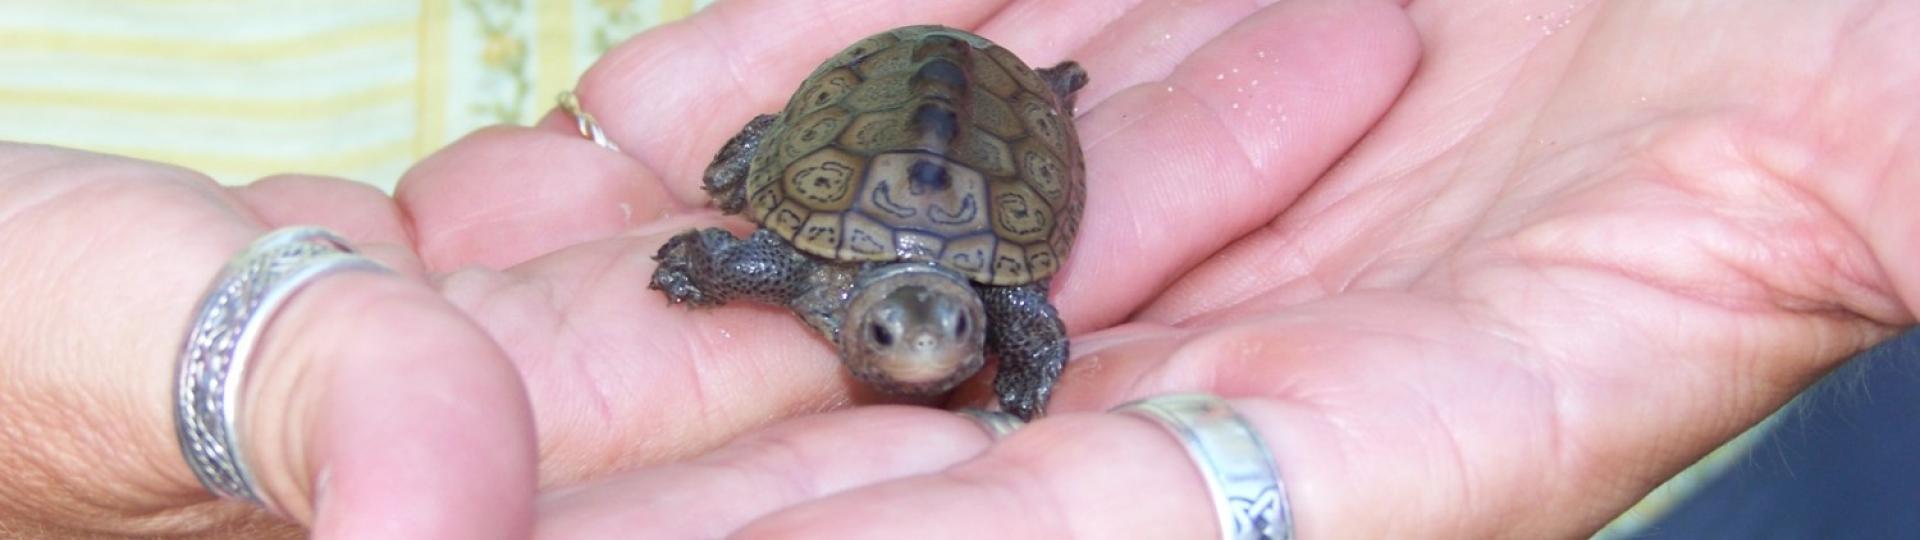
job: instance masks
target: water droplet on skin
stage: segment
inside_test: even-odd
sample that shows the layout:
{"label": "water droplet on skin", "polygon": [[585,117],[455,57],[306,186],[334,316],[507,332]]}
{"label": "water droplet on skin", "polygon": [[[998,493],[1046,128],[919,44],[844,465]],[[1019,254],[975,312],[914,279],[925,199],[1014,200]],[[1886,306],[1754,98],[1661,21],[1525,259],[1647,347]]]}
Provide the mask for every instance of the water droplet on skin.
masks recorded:
{"label": "water droplet on skin", "polygon": [[1231,72],[1235,74],[1237,74],[1241,71],[1237,67],[1235,68],[1231,68]]}
{"label": "water droplet on skin", "polygon": [[1256,86],[1256,87],[1260,84],[1260,80],[1256,79],[1252,80],[1251,79],[1250,85],[1252,86]]}
{"label": "water droplet on skin", "polygon": [[1638,103],[1647,103],[1650,99],[1647,95],[1642,95],[1637,97],[1635,101]]}
{"label": "water droplet on skin", "polygon": [[1172,93],[1174,91],[1174,87],[1170,85],[1169,85],[1165,87],[1165,91],[1168,93]]}
{"label": "water droplet on skin", "polygon": [[1234,102],[1230,104],[1230,108],[1236,110],[1240,109],[1240,105],[1238,102]]}
{"label": "water droplet on skin", "polygon": [[1163,33],[1162,38],[1163,41],[1170,41],[1171,39],[1171,34],[1169,33]]}
{"label": "water droplet on skin", "polygon": [[724,328],[718,329],[719,336],[723,339],[732,339],[731,332]]}
{"label": "water droplet on skin", "polygon": [[623,221],[627,222],[631,222],[632,214],[632,206],[628,203],[618,203],[618,206],[623,216]]}
{"label": "water droplet on skin", "polygon": [[1224,80],[1226,74],[1222,73],[1220,74],[1216,74],[1216,80]]}
{"label": "water droplet on skin", "polygon": [[1261,58],[1263,59],[1267,57],[1267,53],[1264,51],[1256,51],[1256,56],[1257,58]]}

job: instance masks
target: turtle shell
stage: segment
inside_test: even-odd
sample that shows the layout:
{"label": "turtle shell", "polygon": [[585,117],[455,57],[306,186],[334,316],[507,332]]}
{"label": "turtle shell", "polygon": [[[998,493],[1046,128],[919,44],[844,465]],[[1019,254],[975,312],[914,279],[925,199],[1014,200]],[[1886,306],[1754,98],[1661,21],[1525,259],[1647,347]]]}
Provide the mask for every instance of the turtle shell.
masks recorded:
{"label": "turtle shell", "polygon": [[1054,275],[1073,242],[1084,203],[1084,163],[1071,115],[1034,70],[1007,50],[975,34],[936,25],[897,28],[865,38],[826,61],[806,79],[765,134],[751,162],[747,183],[748,216],[808,254],[839,261],[929,261],[949,267],[982,284],[1021,286]]}

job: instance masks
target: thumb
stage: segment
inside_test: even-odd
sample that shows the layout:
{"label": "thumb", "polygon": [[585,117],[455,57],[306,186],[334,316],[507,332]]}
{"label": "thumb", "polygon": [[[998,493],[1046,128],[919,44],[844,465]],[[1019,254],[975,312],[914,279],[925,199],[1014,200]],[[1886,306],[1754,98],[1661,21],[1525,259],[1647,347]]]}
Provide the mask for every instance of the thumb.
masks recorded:
{"label": "thumb", "polygon": [[[0,447],[0,537],[195,536],[261,538],[294,532],[245,505],[213,500],[184,460],[175,429],[175,368],[188,318],[220,267],[263,231],[254,212],[210,179],[185,170],[132,160],[40,146],[0,144],[0,307]],[[482,331],[416,277],[343,271],[313,280],[273,314],[244,368],[235,405],[238,445],[263,494],[321,538],[481,538],[526,536],[536,476],[529,402],[511,364]],[[316,190],[290,198],[323,216],[363,216],[340,190]],[[361,218],[347,225],[390,239],[405,238],[398,219]],[[418,267],[404,249],[386,249],[394,268]]]}
{"label": "thumb", "polygon": [[250,369],[243,401],[242,444],[264,492],[288,515],[312,527],[314,538],[521,538],[530,534],[537,462],[530,406],[516,371],[486,334],[424,284],[391,274],[340,273],[316,281],[295,296],[270,324]]}

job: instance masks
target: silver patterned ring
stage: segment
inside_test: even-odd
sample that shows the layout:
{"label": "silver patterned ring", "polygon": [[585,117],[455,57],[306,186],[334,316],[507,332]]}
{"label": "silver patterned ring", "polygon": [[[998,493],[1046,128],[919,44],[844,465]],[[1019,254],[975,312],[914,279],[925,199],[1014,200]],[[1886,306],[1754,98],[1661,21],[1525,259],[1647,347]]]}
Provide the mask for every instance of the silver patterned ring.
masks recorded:
{"label": "silver patterned ring", "polygon": [[973,408],[964,408],[956,413],[972,420],[990,435],[993,440],[999,440],[1005,438],[1026,425],[1025,421],[1010,413]]}
{"label": "silver patterned ring", "polygon": [[606,135],[592,115],[584,111],[576,94],[569,90],[560,93],[557,97],[557,101],[560,108],[575,119],[576,129],[579,133],[601,147],[617,152],[619,148]]}
{"label": "silver patterned ring", "polygon": [[279,513],[280,508],[263,493],[239,443],[242,407],[240,402],[249,361],[262,334],[277,311],[296,291],[323,275],[345,270],[388,271],[384,266],[354,253],[343,238],[321,228],[293,227],[274,231],[260,238],[228,262],[209,287],[193,316],[177,365],[175,396],[175,425],[182,452],[193,473],[206,488],[218,496],[246,501]]}
{"label": "silver patterned ring", "polygon": [[1290,540],[1292,536],[1292,518],[1284,487],[1270,453],[1255,431],[1219,397],[1207,394],[1170,394],[1124,404],[1112,410],[1149,419],[1170,431],[1186,450],[1203,477],[1213,498],[1222,538],[1232,540]]}

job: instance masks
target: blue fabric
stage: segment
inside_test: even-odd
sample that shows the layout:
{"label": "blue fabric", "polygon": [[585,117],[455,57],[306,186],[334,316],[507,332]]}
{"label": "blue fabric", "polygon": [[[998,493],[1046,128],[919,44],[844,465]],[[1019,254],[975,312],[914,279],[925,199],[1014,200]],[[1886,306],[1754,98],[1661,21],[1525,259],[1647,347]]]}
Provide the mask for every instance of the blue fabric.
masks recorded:
{"label": "blue fabric", "polygon": [[1910,331],[1853,359],[1804,393],[1782,413],[1781,421],[1743,459],[1632,537],[1649,539],[1760,538],[1876,539],[1920,538],[1920,331]]}

